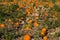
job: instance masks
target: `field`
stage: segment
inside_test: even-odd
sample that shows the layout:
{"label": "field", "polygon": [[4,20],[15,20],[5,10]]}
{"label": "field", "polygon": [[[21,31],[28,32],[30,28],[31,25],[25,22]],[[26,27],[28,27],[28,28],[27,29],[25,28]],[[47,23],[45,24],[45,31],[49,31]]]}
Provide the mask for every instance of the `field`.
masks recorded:
{"label": "field", "polygon": [[60,40],[60,0],[0,0],[0,40]]}

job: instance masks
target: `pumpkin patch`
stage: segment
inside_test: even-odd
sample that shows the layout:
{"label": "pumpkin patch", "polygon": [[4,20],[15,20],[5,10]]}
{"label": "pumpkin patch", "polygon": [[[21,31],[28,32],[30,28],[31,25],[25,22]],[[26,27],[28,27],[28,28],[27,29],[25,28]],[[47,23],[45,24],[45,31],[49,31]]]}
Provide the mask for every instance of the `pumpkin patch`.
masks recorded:
{"label": "pumpkin patch", "polygon": [[60,0],[0,0],[0,40],[60,40]]}

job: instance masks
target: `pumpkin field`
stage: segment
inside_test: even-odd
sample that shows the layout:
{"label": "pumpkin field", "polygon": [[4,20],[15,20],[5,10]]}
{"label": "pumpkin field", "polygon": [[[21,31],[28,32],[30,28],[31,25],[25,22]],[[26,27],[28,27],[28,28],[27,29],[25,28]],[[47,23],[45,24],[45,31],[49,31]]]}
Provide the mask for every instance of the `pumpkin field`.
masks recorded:
{"label": "pumpkin field", "polygon": [[60,0],[0,0],[0,40],[60,40]]}

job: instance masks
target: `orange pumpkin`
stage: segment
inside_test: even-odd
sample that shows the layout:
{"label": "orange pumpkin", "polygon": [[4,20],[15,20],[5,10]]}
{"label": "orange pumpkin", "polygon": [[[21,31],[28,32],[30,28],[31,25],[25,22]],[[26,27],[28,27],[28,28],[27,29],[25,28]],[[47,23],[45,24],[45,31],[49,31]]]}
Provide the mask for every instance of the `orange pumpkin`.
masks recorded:
{"label": "orange pumpkin", "polygon": [[31,39],[29,34],[25,34],[27,35],[24,35],[24,40],[30,40]]}
{"label": "orange pumpkin", "polygon": [[15,27],[18,27],[19,23],[20,22],[16,22],[15,25]]}
{"label": "orange pumpkin", "polygon": [[30,30],[30,27],[28,26],[24,29],[26,30]]}
{"label": "orange pumpkin", "polygon": [[29,21],[30,25],[32,22],[31,18]]}
{"label": "orange pumpkin", "polygon": [[46,28],[42,28],[41,35],[45,35],[46,33]]}
{"label": "orange pumpkin", "polygon": [[38,22],[34,22],[34,26],[39,26]]}
{"label": "orange pumpkin", "polygon": [[5,24],[0,24],[1,29],[2,28],[5,28]]}
{"label": "orange pumpkin", "polygon": [[46,33],[44,32],[46,32],[46,28],[42,28],[42,32]]}
{"label": "orange pumpkin", "polygon": [[48,38],[49,37],[45,36],[44,35],[43,40],[47,40]]}
{"label": "orange pumpkin", "polygon": [[44,36],[46,34],[44,32],[40,32],[40,34]]}
{"label": "orange pumpkin", "polygon": [[30,10],[27,15],[30,16]]}
{"label": "orange pumpkin", "polygon": [[17,22],[14,24],[18,25],[20,23]]}

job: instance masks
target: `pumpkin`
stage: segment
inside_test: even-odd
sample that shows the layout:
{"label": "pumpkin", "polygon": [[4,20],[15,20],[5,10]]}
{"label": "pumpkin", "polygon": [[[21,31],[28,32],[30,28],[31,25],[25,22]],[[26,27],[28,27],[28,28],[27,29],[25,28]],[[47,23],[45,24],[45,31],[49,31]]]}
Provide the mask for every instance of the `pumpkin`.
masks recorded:
{"label": "pumpkin", "polygon": [[41,35],[45,35],[46,33],[46,28],[42,28]]}
{"label": "pumpkin", "polygon": [[46,28],[42,28],[42,32],[46,32]]}
{"label": "pumpkin", "polygon": [[43,40],[47,40],[48,38],[49,37],[45,36],[44,35]]}
{"label": "pumpkin", "polygon": [[30,27],[28,26],[26,26],[25,30],[30,30]]}
{"label": "pumpkin", "polygon": [[40,32],[40,34],[44,36],[46,34],[44,32]]}
{"label": "pumpkin", "polygon": [[30,19],[29,21],[30,25],[32,23],[32,19]]}
{"label": "pumpkin", "polygon": [[5,24],[0,24],[1,29],[2,28],[5,28]]}
{"label": "pumpkin", "polygon": [[38,22],[34,22],[34,26],[38,26],[39,25]]}
{"label": "pumpkin", "polygon": [[14,26],[14,27],[18,27],[19,26],[19,22],[16,22]]}
{"label": "pumpkin", "polygon": [[17,22],[14,24],[18,25],[20,23]]}
{"label": "pumpkin", "polygon": [[30,10],[27,15],[30,16]]}
{"label": "pumpkin", "polygon": [[30,40],[31,39],[29,34],[25,34],[27,35],[24,35],[24,40]]}

